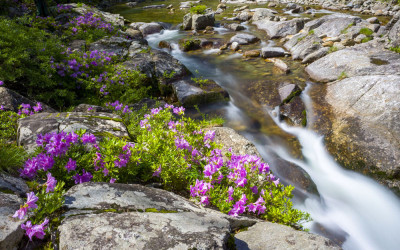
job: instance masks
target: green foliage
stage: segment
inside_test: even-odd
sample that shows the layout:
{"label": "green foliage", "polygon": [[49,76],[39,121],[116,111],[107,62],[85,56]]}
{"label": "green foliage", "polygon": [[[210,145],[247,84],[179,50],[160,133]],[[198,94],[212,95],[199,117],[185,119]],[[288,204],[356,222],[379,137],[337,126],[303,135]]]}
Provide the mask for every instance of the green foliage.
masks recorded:
{"label": "green foliage", "polygon": [[0,139],[0,172],[2,171],[6,171],[10,173],[16,173],[18,168],[22,168],[23,164],[27,157],[27,153],[25,151],[22,147],[16,146],[16,144],[12,144],[8,143],[4,140]]}
{"label": "green foliage", "polygon": [[183,51],[187,52],[188,51],[195,50],[200,48],[201,41],[198,39],[186,39],[188,40],[183,40],[179,41],[179,43]]}
{"label": "green foliage", "polygon": [[370,29],[365,27],[363,28],[361,28],[359,33],[367,36],[371,36],[373,33],[374,32]]}
{"label": "green foliage", "polygon": [[341,31],[342,34],[346,34],[348,31],[348,29],[354,25],[354,23],[350,23],[346,28]]}
{"label": "green foliage", "polygon": [[17,113],[10,111],[0,111],[0,140],[9,141],[16,141],[17,137],[17,130],[18,126],[17,121],[20,117]]}
{"label": "green foliage", "polygon": [[35,215],[31,218],[33,224],[40,224],[45,218],[49,218],[50,222],[50,228],[54,218],[54,222],[57,222],[56,216],[57,216],[56,212],[61,208],[64,203],[64,198],[65,190],[64,185],[65,185],[63,181],[58,181],[56,186],[53,192],[46,193],[46,185],[39,185],[35,183],[35,195],[39,198],[37,203],[38,208],[33,211]]}
{"label": "green foliage", "polygon": [[206,12],[207,6],[203,5],[196,5],[198,6],[194,6],[190,8],[190,13],[193,14],[205,14]]}
{"label": "green foliage", "polygon": [[203,77],[201,76],[199,77],[192,77],[191,80],[198,84],[199,84],[199,85],[202,89],[204,85],[209,83],[210,82],[209,79],[203,79]]}
{"label": "green foliage", "polygon": [[342,73],[338,76],[338,80],[340,80],[344,79],[348,77],[346,73],[347,72],[342,71],[344,72],[340,72]]}
{"label": "green foliage", "polygon": [[312,35],[316,32],[314,30],[310,30],[308,33],[308,35]]}
{"label": "green foliage", "polygon": [[369,37],[366,37],[361,40],[361,43],[365,43],[371,41],[373,39],[370,35]]}
{"label": "green foliage", "polygon": [[170,79],[174,77],[176,73],[176,71],[172,71],[168,73],[169,72],[165,71],[163,73],[163,77],[166,79]]}
{"label": "green foliage", "polygon": [[400,53],[400,47],[399,46],[397,47],[391,47],[388,49],[397,53]]}
{"label": "green foliage", "polygon": [[330,46],[328,53],[332,53],[338,51],[338,48],[336,46],[332,46],[331,48]]}
{"label": "green foliage", "polygon": [[61,79],[56,76],[56,70],[51,67],[50,58],[53,57],[55,61],[61,61],[65,56],[61,53],[64,49],[59,39],[37,28],[30,28],[7,19],[0,18],[0,79],[7,81],[7,86],[13,89],[18,89],[19,93],[46,103],[63,103],[65,99],[71,99],[75,95],[68,89],[66,89],[59,85]]}

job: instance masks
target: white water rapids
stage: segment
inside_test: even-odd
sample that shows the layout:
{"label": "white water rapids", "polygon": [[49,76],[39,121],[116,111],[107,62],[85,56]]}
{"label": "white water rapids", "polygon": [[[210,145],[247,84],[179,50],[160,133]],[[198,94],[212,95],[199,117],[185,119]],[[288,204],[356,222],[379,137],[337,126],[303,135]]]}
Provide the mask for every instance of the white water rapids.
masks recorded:
{"label": "white water rapids", "polygon": [[[321,136],[305,128],[291,127],[271,115],[276,124],[284,131],[296,137],[301,144],[303,160],[298,159],[293,157],[284,146],[272,142],[267,135],[260,133],[245,133],[246,137],[254,143],[261,154],[267,162],[273,157],[282,159],[298,166],[308,173],[318,190],[318,194],[305,193],[306,199],[294,203],[296,207],[311,214],[313,221],[305,226],[311,228],[311,232],[318,232],[316,225],[320,225],[331,232],[337,232],[345,238],[343,249],[366,249],[391,250],[400,249],[400,200],[390,191],[369,178],[357,173],[344,169],[336,163],[326,150]],[[232,98],[232,100],[226,109],[228,122],[240,123],[244,125],[250,124],[246,112],[235,105],[235,96],[238,103],[251,101],[237,90],[236,86],[237,82],[229,73],[223,73],[215,66],[186,55],[174,45],[171,54],[193,72],[197,70],[206,78],[213,79],[226,89]],[[164,33],[147,37],[150,45],[155,48],[160,40],[176,41],[179,36],[179,31],[164,31]],[[308,122],[312,123],[313,119],[310,98],[305,94],[310,87],[308,86],[302,97],[307,108]]]}

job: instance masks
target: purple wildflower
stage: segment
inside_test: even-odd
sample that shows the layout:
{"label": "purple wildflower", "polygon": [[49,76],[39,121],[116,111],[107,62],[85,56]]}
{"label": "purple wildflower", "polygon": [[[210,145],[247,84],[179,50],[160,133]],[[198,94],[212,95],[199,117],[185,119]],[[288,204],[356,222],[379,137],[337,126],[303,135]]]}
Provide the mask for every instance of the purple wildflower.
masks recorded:
{"label": "purple wildflower", "polygon": [[75,181],[75,184],[78,184],[91,181],[91,180],[93,177],[91,173],[90,172],[86,172],[84,168],[83,170],[83,174],[82,175],[76,174],[76,175],[72,177]]}
{"label": "purple wildflower", "polygon": [[89,133],[86,133],[82,135],[81,140],[83,144],[92,143],[90,144],[95,144],[96,142],[96,138],[93,134]]}
{"label": "purple wildflower", "polygon": [[32,225],[31,221],[27,221],[26,223],[21,225],[21,228],[25,230],[26,231],[26,235],[29,237],[30,241],[32,241],[32,237],[34,236],[40,239],[43,239],[45,235],[45,233],[44,231],[47,227],[49,220],[46,218],[42,224],[36,225]]}
{"label": "purple wildflower", "polygon": [[68,171],[68,173],[71,171],[75,170],[77,165],[76,166],[76,161],[72,160],[74,159],[69,158],[69,160],[65,167]]}
{"label": "purple wildflower", "polygon": [[4,83],[4,82],[0,80],[0,85],[1,87]]}
{"label": "purple wildflower", "polygon": [[173,108],[173,113],[179,115],[183,115],[185,110],[185,108],[183,107],[177,107]]}
{"label": "purple wildflower", "polygon": [[52,177],[51,173],[47,173],[47,180],[45,184],[46,186],[46,193],[53,192],[55,187],[57,183],[57,180],[53,177]]}

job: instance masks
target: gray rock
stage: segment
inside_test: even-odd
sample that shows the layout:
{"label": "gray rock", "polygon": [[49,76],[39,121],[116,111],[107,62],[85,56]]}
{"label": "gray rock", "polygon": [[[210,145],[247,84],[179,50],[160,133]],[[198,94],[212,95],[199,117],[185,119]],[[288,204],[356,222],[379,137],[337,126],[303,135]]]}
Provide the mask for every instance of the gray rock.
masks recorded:
{"label": "gray rock", "polygon": [[400,46],[400,35],[399,37],[400,31],[400,20],[399,20],[395,23],[394,23],[393,27],[391,27],[388,33],[388,38],[389,38],[391,42],[390,41],[391,46],[395,47]]}
{"label": "gray rock", "polygon": [[201,30],[205,29],[208,26],[214,26],[215,20],[215,18],[214,13],[203,14],[205,15],[196,14],[192,15],[192,29],[197,30]]}
{"label": "gray rock", "polygon": [[244,22],[250,20],[252,18],[252,14],[250,12],[246,11],[243,11],[239,13],[235,18],[235,20],[238,20]]}
{"label": "gray rock", "polygon": [[225,22],[224,27],[234,31],[238,31],[245,30],[245,27],[239,24],[235,23],[226,23]]}
{"label": "gray rock", "polygon": [[129,105],[129,108],[136,112],[140,111],[141,109],[145,107],[148,109],[156,108],[162,106],[163,106],[167,103],[165,101],[161,100],[156,100],[148,98],[143,98],[143,99],[136,103],[132,104]]}
{"label": "gray rock", "polygon": [[297,34],[291,37],[288,41],[283,44],[284,48],[290,51],[293,47],[307,35],[306,33],[297,33]]}
{"label": "gray rock", "polygon": [[175,72],[171,78],[169,78],[169,82],[170,81],[176,80],[188,75],[190,73],[188,69],[178,60],[174,58],[168,53],[164,51],[154,50],[152,53],[152,59],[154,63],[155,69],[155,75],[158,77],[162,77],[166,74],[164,73],[170,74],[171,72]]}
{"label": "gray rock", "polygon": [[[36,102],[30,100],[19,94],[14,91],[4,87],[0,87],[0,105],[3,105],[5,110],[7,110],[17,112],[19,107],[22,103],[31,105],[31,107],[36,105]],[[55,110],[48,106],[42,103],[43,111],[46,112],[56,112]]]}
{"label": "gray rock", "polygon": [[[74,108],[72,112],[101,112],[112,113],[112,110],[105,107],[88,104],[80,104]],[[89,110],[90,109],[92,110]]]}
{"label": "gray rock", "polygon": [[116,115],[107,113],[89,113],[74,112],[70,113],[40,113],[18,120],[18,144],[24,147],[28,152],[32,152],[36,146],[35,142],[38,134],[44,134],[52,132],[70,132],[81,129],[86,129],[87,132],[92,133],[96,135],[105,131],[113,135],[120,137],[128,137],[127,130],[120,120],[120,117]]}
{"label": "gray rock", "polygon": [[183,20],[182,26],[181,26],[183,30],[188,30],[192,29],[192,16],[189,12],[188,14],[184,15]]}
{"label": "gray rock", "polygon": [[196,5],[201,2],[200,0],[198,1],[190,1],[180,2],[180,9],[190,8],[194,5]]}
{"label": "gray rock", "polygon": [[307,32],[314,29],[314,34],[318,36],[322,36],[324,35],[328,37],[333,37],[338,36],[349,28],[357,23],[363,20],[359,17],[338,13],[336,13],[331,15],[327,15],[309,22],[305,24],[304,28]]}
{"label": "gray rock", "polygon": [[165,4],[161,4],[159,5],[154,5],[144,6],[143,9],[155,9],[160,8],[164,8],[167,6]]}
{"label": "gray rock", "polygon": [[186,80],[180,80],[172,83],[173,90],[179,101],[182,105],[186,107],[190,107],[195,105],[206,104],[218,101],[223,101],[227,94],[221,87],[214,83],[212,87],[207,87],[208,83],[205,83],[204,86],[195,86],[196,84],[194,82]]}
{"label": "gray rock", "polygon": [[72,53],[73,52],[80,52],[85,51],[86,43],[86,41],[84,40],[73,40],[69,45],[69,47]]}
{"label": "gray rock", "polygon": [[314,35],[308,35],[303,38],[297,40],[299,41],[291,48],[290,47],[290,52],[292,56],[293,59],[303,59],[310,54],[315,52],[322,48],[322,44],[321,46],[322,41],[321,39]]}
{"label": "gray rock", "polygon": [[237,249],[250,249],[254,250],[273,249],[286,249],[295,250],[299,249],[310,250],[318,249],[325,250],[340,250],[341,248],[328,239],[321,236],[301,231],[298,231],[286,226],[268,222],[260,222],[244,231],[243,231],[235,235],[235,244]]}
{"label": "gray rock", "polygon": [[95,8],[89,6],[85,4],[80,4],[78,8],[78,4],[74,3],[70,3],[72,4],[64,4],[67,6],[71,6],[73,11],[74,11],[80,14],[80,15],[84,15],[88,12],[94,13],[95,14],[101,17],[104,21],[120,26],[124,26],[124,18],[118,14],[112,14],[108,12],[101,11]]}
{"label": "gray rock", "polygon": [[137,6],[138,3],[136,2],[129,2],[125,4],[130,7],[134,7]]}
{"label": "gray rock", "polygon": [[299,87],[295,84],[286,84],[278,89],[279,94],[281,102],[282,102],[289,97],[292,93],[300,90]]}
{"label": "gray rock", "polygon": [[305,119],[303,112],[305,110],[305,106],[303,102],[299,96],[295,96],[288,102],[280,106],[280,114],[285,117],[289,119],[291,124],[298,126],[302,126],[303,119]]}
{"label": "gray rock", "polygon": [[329,50],[328,48],[324,47],[322,48],[321,48],[316,51],[311,53],[304,57],[304,60],[303,58],[302,63],[306,64],[307,63],[311,63],[323,57],[328,54]]}
{"label": "gray rock", "polygon": [[231,49],[234,51],[236,51],[240,49],[240,46],[238,42],[233,42],[231,45]]}
{"label": "gray rock", "polygon": [[279,59],[275,58],[271,58],[266,60],[268,60],[268,61],[273,63],[275,67],[282,71],[282,72],[286,74],[290,72],[290,69],[286,63]]}
{"label": "gray rock", "polygon": [[286,52],[285,51],[285,50],[279,47],[265,47],[261,49],[261,54],[263,58],[280,57],[284,56]]}
{"label": "gray rock", "polygon": [[104,52],[110,53],[121,56],[125,56],[128,55],[128,51],[130,44],[131,46],[131,41],[127,39],[119,37],[112,37],[108,38],[104,38],[89,45],[90,50],[96,50]]}
{"label": "gray rock", "polygon": [[319,82],[326,82],[333,81],[341,77],[345,76],[349,77],[353,76],[372,75],[384,75],[399,74],[400,70],[400,55],[398,54],[384,49],[382,44],[375,42],[370,42],[361,44],[329,54],[314,62],[309,65],[305,69],[312,79]]}
{"label": "gray rock", "polygon": [[25,182],[25,181],[20,178],[13,177],[9,175],[5,174],[0,174],[0,190],[7,190],[11,191],[20,196],[25,196],[29,191],[29,189]]}
{"label": "gray rock", "polygon": [[126,31],[127,34],[134,39],[142,39],[143,37],[143,35],[139,30],[131,28],[128,28]]}
{"label": "gray rock", "polygon": [[163,26],[157,23],[145,23],[139,27],[139,29],[142,33],[144,36],[156,33],[159,33],[163,28],[164,30]]}
{"label": "gray rock", "polygon": [[[369,75],[367,76],[356,76],[333,82],[328,84],[325,100],[331,106],[334,117],[332,120],[332,134],[329,139],[333,144],[336,151],[332,152],[335,157],[346,166],[372,176],[379,181],[392,188],[399,193],[400,189],[400,180],[399,176],[400,170],[400,154],[398,143],[400,140],[400,108],[399,102],[400,88],[400,75]],[[353,164],[356,162],[360,164],[359,169]],[[337,153],[338,149],[341,149],[339,154]]]}
{"label": "gray rock", "polygon": [[372,24],[379,24],[380,22],[378,18],[376,17],[373,17],[366,19],[366,21]]}
{"label": "gray rock", "polygon": [[287,21],[281,21],[277,22],[266,20],[262,20],[254,22],[253,22],[257,27],[259,29],[265,30],[270,38],[272,39],[284,37],[288,35],[293,35],[299,32],[304,26],[304,20],[302,19],[296,19],[298,18]]}
{"label": "gray rock", "polygon": [[240,45],[244,45],[254,43],[260,41],[258,40],[260,39],[253,35],[245,33],[238,33],[230,39],[230,41],[231,43],[236,42]]}
{"label": "gray rock", "polygon": [[24,234],[24,230],[21,229],[21,224],[25,222],[25,220],[20,220],[17,218],[11,218],[14,214],[20,207],[23,203],[22,199],[16,195],[0,192],[0,249],[18,249],[19,242],[20,242]]}
{"label": "gray rock", "polygon": [[264,19],[268,17],[273,17],[278,13],[274,10],[269,9],[265,8],[256,8],[258,9],[254,9],[254,13],[252,17],[252,21],[258,21]]}
{"label": "gray rock", "polygon": [[115,213],[106,213],[87,215],[79,215],[65,219],[59,228],[60,234],[60,249],[94,249],[100,246],[105,249],[224,249],[229,238],[230,228],[229,220],[210,214],[200,214],[192,212],[172,213],[150,213],[130,212],[121,214]]}

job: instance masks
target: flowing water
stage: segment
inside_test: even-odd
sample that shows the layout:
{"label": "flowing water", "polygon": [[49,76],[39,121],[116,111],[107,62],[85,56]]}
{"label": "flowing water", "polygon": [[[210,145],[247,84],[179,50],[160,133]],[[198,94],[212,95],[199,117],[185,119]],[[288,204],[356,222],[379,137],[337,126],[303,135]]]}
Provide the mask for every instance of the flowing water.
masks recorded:
{"label": "flowing water", "polygon": [[[245,59],[241,54],[227,51],[221,54],[217,48],[187,53],[181,51],[177,44],[180,39],[188,36],[189,32],[174,30],[165,30],[160,34],[151,35],[146,38],[151,46],[156,50],[161,39],[170,42],[172,47],[169,53],[184,64],[195,75],[214,80],[230,93],[230,102],[225,106],[216,105],[208,107],[209,112],[223,112],[226,119],[226,126],[234,128],[255,144],[260,153],[276,174],[282,178],[284,183],[296,185],[296,190],[294,202],[296,207],[310,213],[313,221],[305,225],[313,232],[325,235],[341,245],[345,249],[379,249],[388,250],[400,249],[400,200],[394,194],[371,179],[354,172],[346,170],[336,163],[325,148],[322,137],[307,128],[291,127],[277,118],[279,100],[264,97],[267,95],[278,96],[276,92],[282,82],[295,83],[305,88],[301,97],[306,106],[308,127],[312,127],[315,118],[312,99],[306,94],[317,85],[308,81],[302,65],[298,62],[288,59],[284,59],[294,71],[288,76],[274,71],[272,64],[260,59]],[[283,174],[281,167],[282,163],[296,166],[304,170],[309,176],[316,188],[311,190],[298,185]],[[256,30],[251,25],[247,25],[247,31],[261,38],[262,42],[247,48],[257,48],[275,45],[266,38],[264,33]],[[224,41],[235,34],[223,28],[215,28],[216,34],[200,36]],[[152,16],[152,20],[144,18],[135,21],[159,21]],[[124,14],[120,5],[118,13]],[[162,16],[164,23],[168,19]]]}

